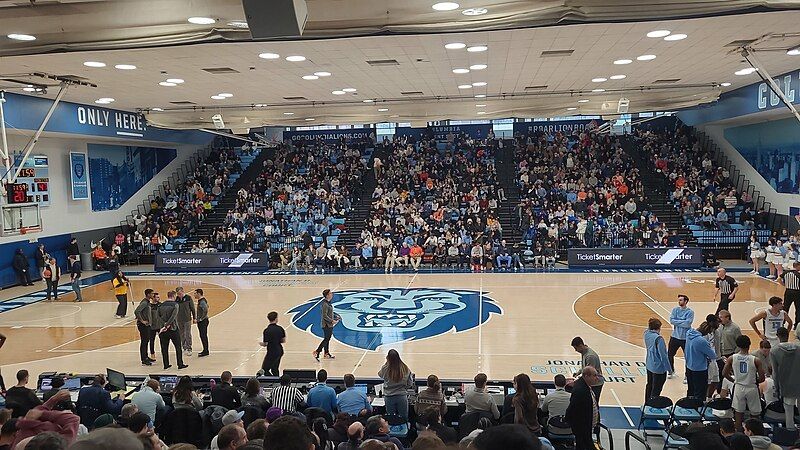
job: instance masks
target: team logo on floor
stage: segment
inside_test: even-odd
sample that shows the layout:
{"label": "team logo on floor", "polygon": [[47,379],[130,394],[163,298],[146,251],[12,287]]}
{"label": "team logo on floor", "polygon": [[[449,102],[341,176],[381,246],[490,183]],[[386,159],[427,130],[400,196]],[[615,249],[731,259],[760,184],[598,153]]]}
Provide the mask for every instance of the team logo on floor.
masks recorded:
{"label": "team logo on floor", "polygon": [[[385,288],[380,289],[354,290],[335,292],[332,303],[336,312],[342,319],[334,328],[334,338],[347,345],[367,350],[375,350],[381,345],[428,338],[444,334],[452,330],[459,332],[475,328],[486,322],[492,314],[502,314],[502,309],[495,301],[478,291],[431,288]],[[297,306],[288,312],[293,315],[292,323],[296,327],[322,338],[320,296]]]}

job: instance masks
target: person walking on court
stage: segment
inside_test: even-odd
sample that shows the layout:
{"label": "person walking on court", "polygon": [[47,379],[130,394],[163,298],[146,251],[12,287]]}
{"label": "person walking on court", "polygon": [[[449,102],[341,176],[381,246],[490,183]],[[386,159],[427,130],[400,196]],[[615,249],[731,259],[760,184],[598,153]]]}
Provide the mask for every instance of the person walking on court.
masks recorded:
{"label": "person walking on court", "polygon": [[275,376],[279,376],[279,371],[280,361],[284,353],[283,345],[286,341],[286,334],[284,329],[278,323],[278,313],[272,310],[267,316],[269,324],[263,331],[263,339],[260,343],[261,347],[266,347],[266,354],[262,363],[262,368],[259,372],[259,376],[268,375]]}
{"label": "person walking on court", "polygon": [[[597,401],[599,401],[604,382],[602,371],[601,362],[598,354],[584,343],[581,337],[576,337],[572,340],[571,345],[575,351],[582,355],[581,364],[581,371],[588,366],[594,367],[598,374],[598,381],[591,386]],[[575,376],[579,376],[576,372]]]}
{"label": "person walking on court", "polygon": [[329,347],[335,325],[341,320],[340,316],[334,312],[333,306],[331,302],[333,297],[333,293],[330,289],[326,289],[322,292],[321,311],[321,324],[324,334],[324,338],[316,350],[312,354],[319,363],[319,354],[324,352],[324,358],[332,359],[336,358],[330,354]]}
{"label": "person walking on court", "polygon": [[386,357],[386,361],[377,374],[383,381],[384,394],[386,413],[399,415],[404,421],[408,421],[408,397],[407,390],[414,387],[412,373],[408,367],[401,359],[396,349],[390,349]]}
{"label": "person walking on court", "polygon": [[149,359],[154,362],[155,360],[155,344],[156,338],[164,325],[157,310],[161,304],[160,294],[157,292],[153,292],[152,297],[149,304],[151,321],[150,325],[149,348],[150,353],[149,355]]}
{"label": "person walking on court", "polygon": [[726,273],[726,269],[720,267],[717,271],[717,277],[715,280],[715,288],[716,288],[714,300],[719,302],[715,315],[717,314],[722,310],[730,310],[729,306],[731,301],[733,301],[739,289],[738,282]]}
{"label": "person walking on court", "polygon": [[209,321],[208,316],[209,308],[207,299],[205,298],[203,289],[198,288],[194,292],[194,297],[197,301],[196,310],[196,319],[195,321],[197,324],[201,342],[203,346],[203,350],[198,355],[198,357],[204,357],[209,355],[208,331]]}
{"label": "person walking on court", "polygon": [[137,326],[140,336],[140,360],[142,365],[149,366],[155,361],[149,357],[147,351],[148,344],[150,340],[151,330],[151,324],[152,320],[150,304],[154,292],[151,288],[144,291],[144,297],[134,311],[134,315],[136,319]]}
{"label": "person walking on court", "polygon": [[74,256],[69,256],[70,268],[70,280],[72,288],[76,295],[75,302],[82,302],[82,297],[80,283],[82,273],[82,269],[81,264],[78,257]]}
{"label": "person walking on court", "polygon": [[54,300],[58,300],[58,287],[61,274],[61,270],[54,257],[50,257],[42,270],[41,275],[45,281],[47,291],[46,298],[49,302],[51,299],[51,292],[54,297]]}
{"label": "person walking on court", "polygon": [[196,319],[196,310],[194,302],[191,296],[185,293],[183,287],[176,287],[176,302],[178,305],[178,330],[183,350],[186,356],[191,356],[192,352],[192,324]]}
{"label": "person walking on court", "polygon": [[117,271],[112,280],[112,285],[118,304],[116,312],[116,318],[120,319],[126,317],[127,313],[127,299],[130,284],[128,279],[121,271]]}
{"label": "person walking on court", "polygon": [[686,349],[686,334],[691,329],[694,318],[694,311],[688,307],[689,297],[680,293],[678,296],[678,306],[672,309],[669,320],[673,327],[668,346],[668,356],[670,368],[667,378],[673,378],[675,370],[674,358],[679,348],[683,350],[685,357]]}
{"label": "person walking on court", "polygon": [[30,274],[30,265],[28,260],[24,253],[22,248],[18,248],[16,251],[12,261],[12,267],[17,275],[21,286],[29,286],[33,285]]}
{"label": "person walking on court", "polygon": [[646,347],[646,360],[647,380],[645,390],[645,402],[651,398],[660,396],[665,382],[667,374],[671,369],[665,341],[660,334],[662,323],[658,318],[650,318],[648,322],[648,329],[644,333],[644,340]]}
{"label": "person walking on court", "polygon": [[[761,339],[766,340],[770,343],[772,347],[776,347],[779,343],[776,331],[783,326],[785,321],[787,324],[786,329],[792,329],[793,322],[789,317],[787,312],[783,309],[784,303],[780,297],[773,296],[768,300],[769,308],[760,312],[750,319],[749,323],[752,328]],[[763,322],[763,334],[758,328],[757,322]]]}
{"label": "person walking on court", "polygon": [[777,279],[785,288],[784,297],[784,304],[783,309],[788,314],[793,303],[795,307],[794,321],[793,321],[795,329],[800,321],[800,271],[800,262],[795,261],[792,266],[792,270],[786,271]]}
{"label": "person walking on court", "polygon": [[164,370],[170,369],[171,365],[169,362],[169,344],[172,343],[176,353],[176,358],[179,370],[188,367],[188,365],[184,365],[180,337],[178,330],[178,311],[179,307],[176,301],[176,291],[169,291],[167,295],[167,301],[163,302],[158,308],[158,314],[163,324],[159,336],[164,366]]}
{"label": "person walking on court", "polygon": [[735,413],[736,428],[741,429],[745,411],[748,411],[751,415],[758,416],[761,412],[760,394],[758,384],[765,380],[765,369],[761,362],[754,356],[749,354],[751,342],[747,334],[737,337],[737,346],[740,352],[727,359],[722,375],[728,380],[734,383],[734,388],[732,394],[732,407]]}

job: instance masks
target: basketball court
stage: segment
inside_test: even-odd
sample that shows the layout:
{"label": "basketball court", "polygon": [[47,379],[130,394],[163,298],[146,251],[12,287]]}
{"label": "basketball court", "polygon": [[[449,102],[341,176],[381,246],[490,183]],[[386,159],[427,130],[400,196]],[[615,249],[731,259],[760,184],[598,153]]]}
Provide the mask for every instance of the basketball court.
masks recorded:
{"label": "basketball court", "polygon": [[[202,287],[210,303],[210,357],[196,357],[201,348],[196,326],[193,331],[194,356],[184,358],[189,368],[181,372],[193,375],[216,375],[227,369],[235,375],[253,375],[259,370],[265,352],[259,345],[268,312],[277,311],[288,336],[281,368],[325,368],[333,375],[375,376],[388,349],[396,348],[418,378],[433,373],[444,379],[470,379],[478,372],[485,372],[491,379],[508,380],[521,371],[540,381],[551,380],[556,373],[573,374],[579,365],[580,357],[568,344],[577,335],[601,355],[606,381],[602,404],[613,406],[640,406],[646,378],[642,334],[650,317],[659,317],[665,325],[661,332],[667,340],[670,332],[668,317],[680,292],[690,296],[697,326],[707,314],[715,312],[713,272],[614,272],[595,273],[574,272],[529,274],[405,273],[396,274],[258,275],[170,275],[144,272],[130,276],[136,304],[145,288],[153,288],[165,299],[167,291],[181,285],[188,291]],[[85,279],[84,303],[75,303],[70,287],[62,285],[59,302],[43,302],[43,291],[1,302],[0,330],[13,344],[3,348],[3,370],[8,381],[18,369],[27,368],[34,376],[43,371],[82,373],[104,372],[108,366],[127,374],[162,373],[160,351],[153,367],[140,366],[138,355],[139,339],[130,304],[127,319],[114,319],[116,302],[105,273]],[[783,295],[782,286],[763,278],[733,273],[742,287],[731,308],[733,319],[747,333],[749,319],[772,295]],[[328,288],[337,293],[332,303],[343,319],[335,328],[331,349],[336,359],[316,362],[311,353],[320,340],[318,301],[322,290]],[[666,395],[678,399],[686,388],[678,378],[665,385]],[[676,372],[684,371],[681,359]]]}

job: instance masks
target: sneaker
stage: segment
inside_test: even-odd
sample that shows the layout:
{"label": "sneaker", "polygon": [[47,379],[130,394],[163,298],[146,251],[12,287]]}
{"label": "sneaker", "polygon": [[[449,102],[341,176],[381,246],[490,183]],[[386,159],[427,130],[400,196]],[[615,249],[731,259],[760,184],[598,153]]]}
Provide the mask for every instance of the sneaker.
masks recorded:
{"label": "sneaker", "polygon": [[335,356],[334,356],[330,354],[325,354],[324,357],[326,359],[335,359]]}
{"label": "sneaker", "polygon": [[120,315],[119,315],[115,315],[116,320],[117,319],[121,319],[125,317]]}
{"label": "sneaker", "polygon": [[149,355],[149,358],[150,360],[155,362],[156,361],[155,356],[157,356],[153,353]]}
{"label": "sneaker", "polygon": [[154,358],[151,357],[147,359],[151,362],[155,362],[158,361]]}
{"label": "sneaker", "polygon": [[199,357],[204,357],[209,355],[209,352],[202,352],[197,355]]}
{"label": "sneaker", "polygon": [[171,368],[173,366],[171,365],[166,365],[165,367],[164,365],[164,370],[167,370]]}
{"label": "sneaker", "polygon": [[143,361],[140,363],[144,366],[152,366],[152,362],[148,360],[149,361]]}
{"label": "sneaker", "polygon": [[178,370],[181,370],[189,367],[188,365],[184,364],[180,365],[178,365]]}
{"label": "sneaker", "polygon": [[318,363],[320,361],[319,356],[319,352],[315,351],[313,351],[312,354]]}

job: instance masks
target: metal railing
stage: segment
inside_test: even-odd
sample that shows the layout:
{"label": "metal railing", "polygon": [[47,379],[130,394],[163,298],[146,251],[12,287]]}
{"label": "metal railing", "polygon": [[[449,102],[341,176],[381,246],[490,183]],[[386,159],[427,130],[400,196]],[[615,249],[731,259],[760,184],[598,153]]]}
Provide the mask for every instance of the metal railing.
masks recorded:
{"label": "metal railing", "polygon": [[640,436],[632,431],[627,431],[625,437],[625,449],[630,450],[631,448],[630,444],[632,439],[638,442],[643,445],[646,450],[651,450],[650,446],[645,439]]}

